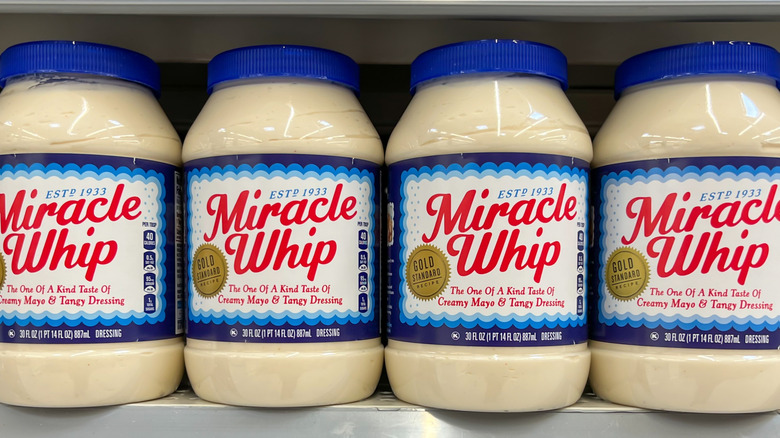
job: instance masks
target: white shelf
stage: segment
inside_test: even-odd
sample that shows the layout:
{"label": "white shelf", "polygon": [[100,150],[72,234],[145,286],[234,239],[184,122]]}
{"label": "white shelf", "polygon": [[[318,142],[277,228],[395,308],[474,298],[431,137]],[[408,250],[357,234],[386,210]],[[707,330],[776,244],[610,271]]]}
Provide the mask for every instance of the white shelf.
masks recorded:
{"label": "white shelf", "polygon": [[484,414],[427,409],[398,401],[387,391],[380,391],[367,400],[350,404],[318,408],[282,409],[263,409],[226,406],[201,401],[190,391],[185,390],[159,400],[116,407],[57,410],[0,406],[0,428],[3,437],[37,437],[82,438],[86,436],[110,436],[114,438],[136,438],[140,436],[186,437],[190,438],[223,436],[233,438],[256,437],[321,437],[328,436],[351,437],[413,437],[424,436],[447,437],[553,437],[566,436],[611,438],[615,437],[654,438],[665,436],[705,436],[709,438],[753,437],[759,438],[780,436],[780,414],[776,412],[746,415],[699,415],[655,412],[611,404],[587,395],[571,407],[551,412]]}

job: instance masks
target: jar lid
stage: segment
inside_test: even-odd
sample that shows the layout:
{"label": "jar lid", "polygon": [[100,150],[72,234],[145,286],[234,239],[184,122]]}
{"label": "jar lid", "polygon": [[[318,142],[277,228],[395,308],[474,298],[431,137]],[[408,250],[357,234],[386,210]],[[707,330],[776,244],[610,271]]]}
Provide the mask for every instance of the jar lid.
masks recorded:
{"label": "jar lid", "polygon": [[433,79],[455,75],[489,72],[511,72],[542,76],[558,81],[564,90],[568,87],[567,78],[567,61],[564,54],[551,46],[530,41],[493,39],[462,42],[443,46],[426,51],[414,60],[411,67],[411,90],[413,94],[419,84]]}
{"label": "jar lid", "polygon": [[305,46],[287,45],[261,45],[234,49],[218,54],[208,63],[208,93],[212,92],[214,86],[222,82],[233,80],[266,77],[302,77],[333,82],[348,87],[355,92],[359,92],[359,69],[357,63],[347,56],[331,50]]}
{"label": "jar lid", "polygon": [[757,43],[734,41],[707,41],[673,46],[649,51],[632,57],[622,63],[616,71],[615,88],[615,96],[619,97],[626,88],[648,82],[702,75],[749,75],[766,77],[780,82],[780,54],[772,47]]}
{"label": "jar lid", "polygon": [[19,44],[8,48],[0,56],[0,87],[4,87],[8,79],[23,75],[43,73],[75,73],[97,75],[131,81],[145,86],[153,90],[157,96],[160,91],[160,77],[159,68],[153,60],[142,54],[118,47],[94,43],[74,41],[37,41]]}

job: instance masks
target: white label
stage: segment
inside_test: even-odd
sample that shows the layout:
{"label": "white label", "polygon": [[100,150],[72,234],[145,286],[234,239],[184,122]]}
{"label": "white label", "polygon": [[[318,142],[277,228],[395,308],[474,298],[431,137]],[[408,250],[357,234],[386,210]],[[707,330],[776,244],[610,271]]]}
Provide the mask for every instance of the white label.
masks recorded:
{"label": "white label", "polygon": [[231,169],[212,167],[201,172],[189,172],[188,230],[190,247],[189,262],[192,279],[189,283],[191,323],[267,324],[270,320],[280,324],[360,323],[375,319],[375,248],[374,224],[375,204],[373,174],[356,169],[308,166],[303,171],[257,164],[251,171],[235,172]]}
{"label": "white label", "polygon": [[[84,327],[66,341],[94,339],[90,328],[121,323],[126,329],[105,337],[137,340],[174,336],[174,328],[142,329],[144,324],[161,322],[175,314],[167,312],[175,307],[175,251],[165,252],[173,233],[168,234],[167,222],[175,222],[175,212],[166,217],[166,201],[172,204],[175,170],[173,166],[147,162],[147,166],[155,169],[87,165],[6,165],[0,177],[0,232],[2,236],[2,257],[5,276],[0,299],[0,316],[9,324],[55,327],[65,322],[71,327]],[[55,331],[40,330],[28,341],[43,342],[57,336]],[[109,158],[92,157],[83,159],[88,162],[99,160],[109,162]],[[22,341],[14,332],[6,335]],[[142,325],[127,328],[128,323]]]}
{"label": "white label", "polygon": [[767,159],[733,158],[725,161],[756,163],[755,167],[730,165],[697,167],[689,164],[698,161],[679,159],[660,170],[642,162],[632,171],[613,171],[612,167],[603,168],[601,181],[598,265],[599,291],[599,320],[606,324],[675,328],[697,330],[691,342],[702,342],[700,332],[733,330],[734,344],[745,343],[739,336],[746,330],[775,329],[780,319],[777,269],[780,264],[778,241],[780,226],[780,195],[777,182],[777,168],[766,168]]}
{"label": "white label", "polygon": [[[583,342],[584,335],[585,308],[584,304],[585,286],[587,199],[587,167],[566,166],[558,163],[574,164],[570,158],[524,154],[472,154],[467,157],[453,156],[422,158],[394,164],[391,168],[391,179],[398,177],[400,184],[397,195],[391,190],[392,210],[399,219],[393,238],[391,289],[391,334],[393,338],[411,341],[477,345],[503,345],[520,342]],[[541,333],[505,332],[509,330],[538,329],[555,329],[556,339],[540,339]],[[477,326],[495,333],[479,333],[452,331],[456,327],[473,328]],[[500,158],[506,162],[488,161]],[[523,160],[539,160],[534,164]]]}

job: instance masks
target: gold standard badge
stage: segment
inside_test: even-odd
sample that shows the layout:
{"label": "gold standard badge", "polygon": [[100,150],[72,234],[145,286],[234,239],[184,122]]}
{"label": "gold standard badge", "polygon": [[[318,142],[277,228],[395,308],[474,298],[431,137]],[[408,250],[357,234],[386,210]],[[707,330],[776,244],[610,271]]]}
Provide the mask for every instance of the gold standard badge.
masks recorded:
{"label": "gold standard badge", "polygon": [[608,290],[613,297],[619,300],[628,301],[638,297],[647,287],[649,280],[650,271],[648,263],[642,253],[630,247],[623,247],[614,251],[608,258],[606,267],[605,276],[606,285]]}
{"label": "gold standard badge", "polygon": [[226,284],[227,276],[227,262],[225,257],[219,248],[211,244],[202,244],[195,252],[192,262],[192,278],[194,287],[198,294],[206,298],[210,298],[219,294]]}
{"label": "gold standard badge", "polygon": [[0,256],[0,290],[4,287],[6,279],[6,267],[4,257]]}
{"label": "gold standard badge", "polygon": [[445,254],[440,250],[434,246],[425,244],[417,247],[412,251],[407,261],[406,266],[405,278],[409,289],[413,295],[422,300],[429,300],[435,298],[444,291],[449,280],[450,272],[449,262]]}

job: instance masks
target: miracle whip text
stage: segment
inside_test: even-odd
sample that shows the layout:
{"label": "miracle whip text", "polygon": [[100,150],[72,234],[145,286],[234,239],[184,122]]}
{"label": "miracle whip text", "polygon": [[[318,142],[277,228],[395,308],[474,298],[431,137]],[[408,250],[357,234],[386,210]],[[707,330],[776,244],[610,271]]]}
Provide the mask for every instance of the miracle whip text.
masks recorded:
{"label": "miracle whip text", "polygon": [[[537,224],[536,236],[540,238],[545,231],[541,225],[565,221],[573,221],[577,216],[577,197],[566,195],[567,184],[560,184],[558,195],[521,200],[513,202],[499,201],[488,206],[481,205],[474,207],[477,190],[467,190],[458,203],[453,205],[452,193],[438,193],[429,197],[426,203],[426,213],[434,217],[435,221],[431,232],[422,236],[423,243],[433,243],[440,233],[447,236],[446,246],[448,254],[456,258],[456,272],[462,277],[472,273],[485,274],[496,271],[505,272],[513,266],[517,270],[532,269],[534,281],[540,282],[545,268],[556,265],[561,254],[561,244],[558,240],[528,245],[517,244],[521,231],[515,227]],[[525,189],[498,190],[498,198],[524,197],[530,190]],[[503,218],[512,229],[502,229],[494,234],[494,230]],[[554,193],[552,186],[539,189],[531,189],[530,193]],[[492,198],[490,189],[483,189],[480,193],[480,201]],[[487,230],[479,240],[476,236],[480,230]]]}
{"label": "miracle whip text", "polygon": [[[635,221],[630,235],[620,238],[621,244],[630,245],[642,237],[649,239],[646,248],[647,254],[658,261],[657,275],[664,278],[674,275],[687,275],[696,271],[706,273],[713,269],[722,272],[729,270],[738,271],[737,284],[744,285],[751,269],[764,266],[769,256],[769,246],[765,241],[743,246],[740,241],[730,248],[720,246],[725,231],[741,227],[740,240],[747,241],[750,225],[769,224],[780,220],[780,209],[776,200],[778,184],[768,185],[768,190],[754,187],[741,190],[724,190],[702,193],[698,201],[714,200],[721,201],[714,205],[695,206],[689,210],[683,206],[691,200],[691,192],[685,191],[679,198],[677,193],[669,193],[654,211],[650,196],[635,197],[628,201],[626,207],[626,217]],[[702,233],[696,237],[693,230],[705,227],[718,231]],[[730,200],[741,196],[749,201]],[[692,254],[688,265],[684,266],[685,260]],[[766,193],[766,198],[761,200],[762,191]]]}
{"label": "miracle whip text", "polygon": [[[98,265],[110,265],[116,258],[119,246],[117,240],[94,241],[77,244],[69,236],[69,228],[86,223],[85,237],[95,237],[95,225],[103,222],[110,223],[124,222],[130,224],[141,216],[141,197],[130,196],[123,199],[125,184],[118,184],[110,194],[105,186],[99,189],[86,188],[56,189],[47,191],[44,197],[48,199],[62,197],[62,201],[50,201],[35,205],[38,201],[39,189],[20,190],[12,197],[0,192],[0,232],[3,236],[2,246],[4,255],[10,257],[10,271],[15,275],[38,272],[44,270],[55,271],[59,268],[85,268],[84,279],[89,282],[93,281]],[[44,218],[53,218],[53,227],[42,231]],[[63,200],[67,197],[88,196],[94,192],[96,196],[88,201],[84,198]],[[54,286],[49,286],[50,292]]]}
{"label": "miracle whip text", "polygon": [[[347,196],[342,200],[343,184],[336,184],[331,198],[324,196],[328,192],[327,188],[282,190],[275,193],[293,199],[287,202],[272,201],[266,204],[247,205],[251,195],[253,202],[263,198],[263,190],[242,190],[232,203],[226,194],[214,194],[206,200],[206,212],[214,218],[213,228],[203,236],[204,242],[213,242],[219,234],[225,235],[225,249],[228,255],[234,256],[235,273],[262,272],[272,266],[277,271],[286,262],[289,268],[303,267],[306,271],[306,279],[314,281],[319,267],[333,261],[339,248],[335,240],[326,238],[315,243],[308,241],[300,245],[289,243],[293,226],[309,224],[308,237],[314,237],[317,233],[316,225],[325,222],[347,222],[356,217],[357,200],[355,196]],[[280,227],[266,234],[266,225],[273,220],[278,220]],[[296,199],[305,192],[324,195],[301,199]],[[264,249],[263,242],[267,241]]]}

